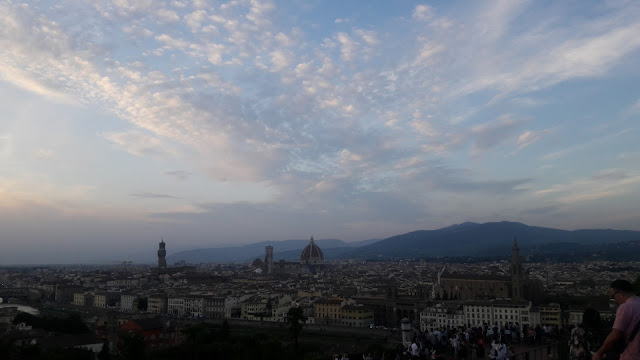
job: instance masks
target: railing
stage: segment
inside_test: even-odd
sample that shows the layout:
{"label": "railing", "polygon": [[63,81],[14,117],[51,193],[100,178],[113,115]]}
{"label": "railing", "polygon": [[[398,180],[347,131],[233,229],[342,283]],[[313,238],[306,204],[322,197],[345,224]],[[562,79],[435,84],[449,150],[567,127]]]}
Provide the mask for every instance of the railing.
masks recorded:
{"label": "railing", "polygon": [[521,349],[508,358],[510,360],[569,360],[569,345],[568,341],[558,341],[560,342],[551,343],[531,348]]}
{"label": "railing", "polygon": [[[520,344],[515,344],[516,350],[512,353],[508,351],[506,359],[511,360],[569,360],[569,342],[565,340],[531,347],[526,345]],[[489,346],[485,348],[485,353],[483,358],[478,358],[475,351],[469,351],[466,357],[460,357],[458,353],[450,354],[451,357],[447,356],[446,358],[472,360],[479,360],[483,359],[488,360],[492,359],[490,355],[491,347]]]}

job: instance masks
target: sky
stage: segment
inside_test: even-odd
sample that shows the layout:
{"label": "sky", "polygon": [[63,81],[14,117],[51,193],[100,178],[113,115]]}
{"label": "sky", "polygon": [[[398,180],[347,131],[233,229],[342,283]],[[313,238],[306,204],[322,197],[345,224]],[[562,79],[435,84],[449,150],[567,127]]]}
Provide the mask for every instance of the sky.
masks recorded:
{"label": "sky", "polygon": [[640,230],[640,1],[423,1],[243,0],[224,2],[196,0],[0,1],[0,264],[120,261],[147,257],[152,262],[160,240],[166,240],[168,253],[186,249],[220,247],[269,240],[338,238],[347,242],[386,237],[422,229],[435,229],[463,222],[513,221],[559,229],[604,228]]}

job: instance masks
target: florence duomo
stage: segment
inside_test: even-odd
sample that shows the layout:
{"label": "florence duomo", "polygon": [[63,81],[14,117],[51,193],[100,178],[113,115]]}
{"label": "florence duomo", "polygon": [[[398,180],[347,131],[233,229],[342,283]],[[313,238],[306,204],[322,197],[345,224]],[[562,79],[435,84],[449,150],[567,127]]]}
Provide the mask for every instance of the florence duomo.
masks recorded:
{"label": "florence duomo", "polygon": [[270,245],[265,247],[265,260],[255,259],[251,265],[252,269],[266,275],[281,275],[307,273],[315,274],[321,272],[324,268],[324,256],[321,250],[314,240],[312,235],[308,244],[304,248],[301,253],[299,262],[289,262],[282,259],[274,263],[273,254],[274,247]]}

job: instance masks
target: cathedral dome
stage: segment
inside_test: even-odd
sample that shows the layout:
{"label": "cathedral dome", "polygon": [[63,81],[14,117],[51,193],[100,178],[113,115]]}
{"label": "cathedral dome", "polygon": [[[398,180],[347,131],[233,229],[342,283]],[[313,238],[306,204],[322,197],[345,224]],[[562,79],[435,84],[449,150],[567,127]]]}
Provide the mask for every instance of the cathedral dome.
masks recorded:
{"label": "cathedral dome", "polygon": [[300,261],[301,264],[318,265],[323,264],[324,260],[323,254],[320,248],[316,245],[312,236],[309,243],[303,250],[301,254]]}
{"label": "cathedral dome", "polygon": [[250,268],[253,269],[261,268],[264,266],[264,262],[261,259],[257,258],[251,263]]}

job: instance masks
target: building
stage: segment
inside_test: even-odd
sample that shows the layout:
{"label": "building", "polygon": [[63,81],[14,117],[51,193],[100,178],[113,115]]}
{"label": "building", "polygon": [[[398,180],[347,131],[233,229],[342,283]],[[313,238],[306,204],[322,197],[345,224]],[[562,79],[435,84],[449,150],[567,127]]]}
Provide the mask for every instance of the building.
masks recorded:
{"label": "building", "polygon": [[266,274],[269,275],[273,274],[273,247],[269,245],[265,248],[266,255],[265,253],[265,257],[264,264],[265,269],[264,269]]}
{"label": "building", "polygon": [[167,296],[163,294],[155,294],[148,297],[147,307],[147,311],[151,313],[155,313],[162,314],[167,313]]}
{"label": "building", "polygon": [[180,316],[184,316],[185,312],[185,299],[182,297],[169,297],[167,301],[167,313],[171,315]]}
{"label": "building", "polygon": [[225,297],[210,296],[206,296],[203,300],[204,301],[203,306],[203,315],[205,318],[216,319],[221,319],[225,318]]}
{"label": "building", "polygon": [[143,337],[146,345],[151,348],[157,348],[164,345],[165,339],[163,325],[162,321],[158,318],[147,318],[145,319],[136,319],[130,320],[120,326],[119,330],[121,334],[125,334],[138,333]]}
{"label": "building", "polygon": [[436,329],[447,328],[461,326],[467,327],[478,326],[496,326],[500,327],[513,326],[537,325],[531,322],[531,302],[527,301],[497,300],[479,300],[477,301],[453,302],[440,303],[425,307],[420,314],[420,329],[423,331],[432,331]]}
{"label": "building", "polygon": [[542,298],[542,285],[540,281],[531,279],[524,275],[522,264],[516,239],[514,237],[510,268],[510,275],[492,275],[458,274],[442,273],[434,289],[435,300],[483,300],[498,299],[529,300],[537,304]]}
{"label": "building", "polygon": [[324,256],[322,251],[315,242],[313,236],[310,239],[309,244],[302,250],[299,262],[287,261],[281,259],[276,263],[274,263],[273,254],[273,247],[269,245],[265,247],[265,260],[256,259],[252,262],[251,267],[253,269],[259,268],[264,275],[281,275],[307,273],[315,274],[321,271],[324,266]]}
{"label": "building", "polygon": [[341,308],[340,315],[341,326],[358,327],[368,327],[374,323],[374,314],[373,309],[366,307],[362,305],[345,305]]}
{"label": "building", "polygon": [[555,303],[548,304],[537,306],[540,314],[540,325],[545,326],[556,326],[560,327],[562,318],[561,316],[562,312],[559,304]]}
{"label": "building", "polygon": [[84,306],[85,304],[85,293],[83,292],[79,292],[81,293],[74,293],[74,295],[73,304],[77,306]]}
{"label": "building", "polygon": [[74,299],[74,294],[77,293],[83,292],[83,288],[79,286],[69,285],[67,286],[64,285],[60,286],[56,286],[55,297],[56,302],[63,303],[73,303]]}
{"label": "building", "polygon": [[241,303],[250,297],[249,295],[244,295],[240,296],[227,296],[225,299],[225,318],[241,318],[242,311],[241,310]]}
{"label": "building", "polygon": [[241,303],[241,318],[247,320],[253,320],[261,318],[259,317],[271,316],[271,309],[267,309],[267,300],[257,296],[246,300]]}
{"label": "building", "polygon": [[127,277],[121,276],[123,277],[112,277],[106,280],[106,286],[110,288],[126,288],[128,289],[136,287],[140,285],[140,280],[135,278]]}
{"label": "building", "polygon": [[99,308],[106,308],[107,306],[107,294],[105,293],[96,293],[94,296],[93,306]]}
{"label": "building", "polygon": [[137,296],[132,294],[121,294],[120,299],[120,310],[124,312],[133,312],[137,310]]}
{"label": "building", "polygon": [[517,241],[514,236],[514,242],[512,250],[511,267],[511,299],[518,301],[524,299],[524,289],[522,269],[522,263],[519,254],[519,249],[517,245]]}
{"label": "building", "polygon": [[300,263],[303,269],[308,272],[315,273],[317,268],[321,268],[324,264],[324,258],[322,250],[315,244],[313,236],[312,236],[309,243],[303,250],[300,257]]}
{"label": "building", "polygon": [[167,265],[166,264],[166,253],[165,244],[163,240],[163,238],[159,244],[159,250],[157,251],[158,259],[158,274],[160,275],[165,273]]}
{"label": "building", "polygon": [[189,317],[200,318],[203,316],[203,309],[204,301],[202,297],[184,297],[184,314]]}
{"label": "building", "polygon": [[448,328],[463,325],[465,316],[463,307],[457,303],[439,303],[424,308],[420,313],[420,327],[421,331],[433,331],[437,329]]}
{"label": "building", "polygon": [[335,325],[340,324],[341,316],[341,310],[342,306],[346,304],[346,300],[339,298],[324,298],[317,300],[314,304],[314,312],[315,322],[318,324]]}

